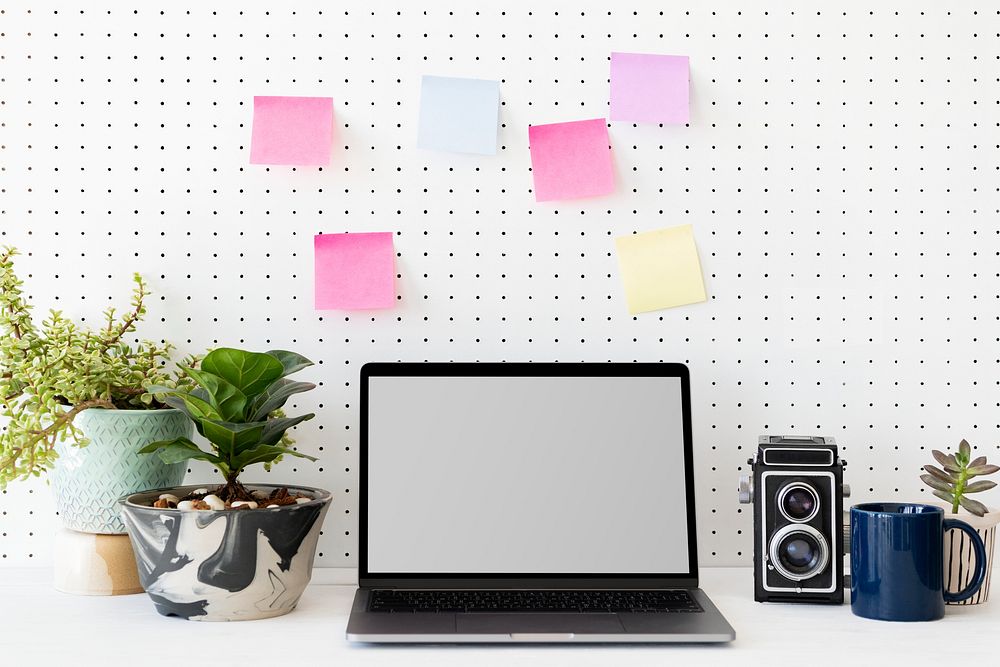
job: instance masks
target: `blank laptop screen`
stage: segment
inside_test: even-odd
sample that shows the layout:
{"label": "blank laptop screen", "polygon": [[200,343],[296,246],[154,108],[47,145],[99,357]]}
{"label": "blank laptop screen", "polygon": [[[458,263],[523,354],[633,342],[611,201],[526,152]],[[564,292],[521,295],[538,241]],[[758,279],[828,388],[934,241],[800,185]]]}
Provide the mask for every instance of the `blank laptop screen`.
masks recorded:
{"label": "blank laptop screen", "polygon": [[485,574],[501,573],[668,574],[689,572],[681,384],[677,377],[375,377],[369,377],[368,442],[368,571],[374,573]]}

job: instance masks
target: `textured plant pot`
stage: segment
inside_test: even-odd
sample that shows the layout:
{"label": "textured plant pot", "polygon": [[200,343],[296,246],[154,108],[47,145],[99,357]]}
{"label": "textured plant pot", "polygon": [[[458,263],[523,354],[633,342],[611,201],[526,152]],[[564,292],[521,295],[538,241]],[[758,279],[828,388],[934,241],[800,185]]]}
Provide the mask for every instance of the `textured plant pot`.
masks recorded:
{"label": "textured plant pot", "polygon": [[56,444],[57,460],[49,478],[55,496],[56,506],[64,526],[75,531],[99,534],[124,534],[126,530],[120,516],[119,498],[144,489],[180,485],[187,469],[184,462],[167,465],[158,456],[138,454],[138,450],[151,442],[191,436],[193,432],[192,422],[179,410],[119,410],[89,409],[80,412],[73,422],[90,442],[84,447],[77,447],[67,442]]}
{"label": "textured plant pot", "polygon": [[[975,565],[975,557],[969,537],[959,530],[949,530],[944,533],[944,582],[946,590],[950,592],[958,592],[964,589],[971,580]],[[996,530],[1000,519],[1000,511],[991,511],[981,517],[962,511],[958,514],[951,514],[951,505],[936,502],[932,503],[945,509],[945,518],[953,518],[963,521],[971,526],[983,540],[987,553],[986,577],[978,593],[963,602],[947,603],[953,605],[971,605],[985,603],[988,599],[991,577]]]}
{"label": "textured plant pot", "polygon": [[[216,484],[150,491],[131,495],[122,501],[122,511],[134,550],[140,580],[159,613],[191,620],[216,621],[253,620],[282,615],[293,610],[310,579],[321,526],[332,497],[328,491],[304,487],[288,487],[289,492],[313,497],[311,502],[262,510],[194,510],[160,509],[148,506],[163,492],[182,497],[197,488],[213,488]],[[267,493],[283,487],[272,485],[246,485],[250,489]]]}

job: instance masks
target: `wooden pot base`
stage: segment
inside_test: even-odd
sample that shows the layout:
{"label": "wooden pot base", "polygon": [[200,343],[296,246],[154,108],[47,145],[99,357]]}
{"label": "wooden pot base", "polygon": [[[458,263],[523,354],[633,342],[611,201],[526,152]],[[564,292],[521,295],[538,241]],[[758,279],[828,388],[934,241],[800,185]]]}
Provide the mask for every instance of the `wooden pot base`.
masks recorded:
{"label": "wooden pot base", "polygon": [[76,532],[65,528],[59,528],[55,536],[54,555],[54,587],[61,592],[79,595],[118,595],[142,593],[144,590],[139,581],[133,550],[128,535],[107,535]]}

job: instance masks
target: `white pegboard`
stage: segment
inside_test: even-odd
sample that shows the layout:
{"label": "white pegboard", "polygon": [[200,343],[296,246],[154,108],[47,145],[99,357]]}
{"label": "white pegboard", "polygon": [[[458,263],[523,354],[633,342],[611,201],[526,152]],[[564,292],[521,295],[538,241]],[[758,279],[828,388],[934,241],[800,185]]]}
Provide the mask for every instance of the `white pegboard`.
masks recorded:
{"label": "white pegboard", "polygon": [[[316,464],[294,461],[247,476],[324,486],[336,495],[320,546],[319,566],[354,566],[357,369],[368,360],[663,360],[687,362],[692,368],[700,549],[704,565],[749,562],[750,519],[736,503],[735,482],[760,433],[818,433],[838,437],[857,498],[928,498],[916,478],[930,448],[952,446],[963,436],[994,457],[998,455],[1000,296],[998,11],[989,3],[774,2],[604,3],[371,2],[193,3],[6,3],[0,9],[0,239],[29,253],[19,261],[33,302],[92,319],[109,303],[126,301],[130,272],[143,271],[157,293],[143,335],[169,337],[188,353],[218,344],[298,349],[319,363],[308,375],[322,386],[296,403],[319,416],[296,431],[303,449],[321,457]],[[691,56],[691,123],[687,126],[610,125],[618,193],[590,200],[535,205],[531,191],[527,125],[607,115],[609,53],[614,50]],[[693,223],[710,299],[704,304],[630,317],[619,286],[613,236],[685,223]],[[373,312],[315,312],[312,308],[312,235],[318,232],[395,231],[399,307]],[[437,153],[415,148],[421,74],[501,79],[501,148],[495,158]],[[330,168],[261,167],[247,164],[253,95],[331,95],[337,118]],[[55,517],[44,485],[13,485],[0,500],[0,564],[48,562]],[[188,479],[210,479],[200,467]]]}

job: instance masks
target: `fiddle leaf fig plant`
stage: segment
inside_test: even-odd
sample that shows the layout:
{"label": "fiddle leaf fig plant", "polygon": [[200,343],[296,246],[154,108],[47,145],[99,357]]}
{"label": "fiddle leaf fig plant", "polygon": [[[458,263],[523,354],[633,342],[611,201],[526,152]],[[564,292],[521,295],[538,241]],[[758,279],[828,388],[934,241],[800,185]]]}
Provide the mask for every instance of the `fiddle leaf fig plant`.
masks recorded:
{"label": "fiddle leaf fig plant", "polygon": [[953,454],[947,454],[937,450],[932,450],[932,454],[941,467],[927,464],[923,467],[927,474],[921,475],[921,480],[931,487],[934,495],[951,504],[953,513],[958,513],[960,506],[975,515],[982,517],[988,512],[988,508],[982,503],[966,495],[988,490],[997,486],[996,482],[986,479],[973,481],[974,477],[993,474],[1000,470],[1000,466],[988,464],[985,455],[971,459],[971,446],[964,438],[959,445],[958,451]]}
{"label": "fiddle leaf fig plant", "polygon": [[57,441],[85,447],[87,441],[73,423],[77,414],[89,408],[116,409],[151,409],[167,407],[146,389],[150,384],[176,386],[179,379],[168,375],[165,369],[173,347],[169,344],[145,341],[132,345],[126,340],[146,314],[147,285],[139,274],[135,274],[131,307],[120,316],[113,307],[105,311],[101,327],[93,329],[76,323],[55,309],[39,324],[32,315],[32,308],[22,291],[23,283],[15,273],[14,260],[16,248],[0,247],[0,415],[7,423],[0,435],[0,490],[12,481],[40,475],[55,464]]}
{"label": "fiddle leaf fig plant", "polygon": [[156,453],[166,464],[192,459],[208,461],[218,469],[227,482],[214,493],[223,501],[253,500],[253,496],[238,480],[239,474],[250,465],[263,464],[268,467],[286,455],[317,460],[291,448],[292,441],[286,437],[286,430],[314,417],[313,413],[287,418],[281,409],[291,396],[315,388],[315,384],[290,380],[287,376],[311,365],[311,361],[296,353],[278,350],[262,353],[229,348],[218,348],[208,353],[197,367],[181,365],[181,369],[197,386],[189,391],[173,387],[151,387],[149,391],[167,404],[183,411],[194,423],[196,429],[210,444],[210,452],[186,438],[154,442],[141,449],[141,453]]}

